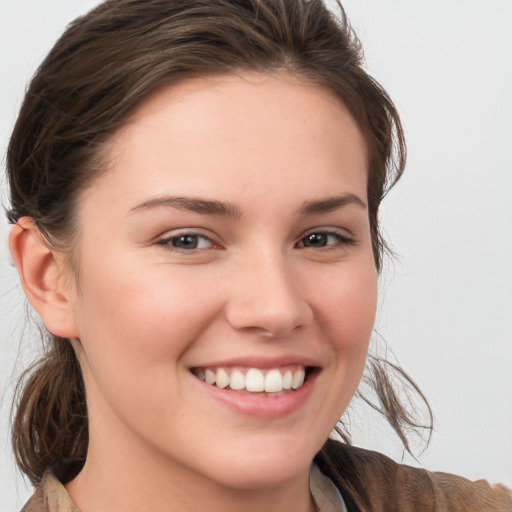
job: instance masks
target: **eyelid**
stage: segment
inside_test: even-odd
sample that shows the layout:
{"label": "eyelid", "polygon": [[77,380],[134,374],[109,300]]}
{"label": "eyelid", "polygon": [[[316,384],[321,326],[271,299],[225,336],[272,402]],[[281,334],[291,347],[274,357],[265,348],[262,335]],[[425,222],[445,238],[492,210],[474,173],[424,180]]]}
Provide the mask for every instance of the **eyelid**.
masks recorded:
{"label": "eyelid", "polygon": [[[345,229],[329,227],[319,227],[308,230],[302,234],[294,246],[298,246],[306,238],[310,235],[315,234],[320,234],[329,236],[333,236],[337,238],[339,243],[337,244],[330,244],[326,246],[318,248],[310,247],[313,249],[319,250],[324,249],[324,250],[336,247],[340,245],[351,245],[356,243],[356,239]],[[310,248],[305,246],[301,246],[305,248]]]}
{"label": "eyelid", "polygon": [[320,227],[315,227],[307,230],[303,233],[301,237],[307,236],[308,234],[317,233],[334,234],[344,236],[347,238],[354,238],[350,231],[348,229],[339,227],[331,226],[318,226]]}
{"label": "eyelid", "polygon": [[[164,246],[167,249],[172,251],[193,254],[191,253],[206,251],[215,248],[220,248],[221,246],[215,239],[213,235],[204,233],[201,228],[180,228],[174,230],[168,231],[164,234],[159,236],[155,239],[155,244]],[[207,240],[211,243],[210,247],[205,248],[187,249],[183,249],[178,247],[172,246],[171,241],[178,238],[187,235]]]}
{"label": "eyelid", "polygon": [[[168,250],[190,254],[207,251],[213,249],[222,248],[222,244],[217,241],[214,234],[206,234],[202,228],[178,228],[180,229],[170,230],[155,238],[155,244],[164,246]],[[294,247],[318,250],[327,250],[356,243],[355,238],[346,229],[331,227],[315,227],[304,232],[300,235],[299,239],[295,242]],[[210,241],[209,247],[187,249],[178,247],[172,245],[171,240],[187,235]],[[328,244],[322,247],[310,247],[302,244],[305,238],[313,234],[318,234],[336,237],[337,243]]]}

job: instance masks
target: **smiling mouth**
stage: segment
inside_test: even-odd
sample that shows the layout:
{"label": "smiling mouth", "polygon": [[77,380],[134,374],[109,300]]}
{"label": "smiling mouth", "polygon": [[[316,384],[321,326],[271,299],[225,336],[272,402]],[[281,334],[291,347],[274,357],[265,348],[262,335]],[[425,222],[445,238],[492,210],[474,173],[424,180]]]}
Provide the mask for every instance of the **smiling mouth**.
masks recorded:
{"label": "smiling mouth", "polygon": [[247,367],[223,367],[193,368],[191,371],[194,376],[210,385],[218,388],[231,390],[244,393],[277,396],[300,389],[304,384],[310,374],[314,371],[314,367],[308,367],[296,365],[286,367],[263,369]]}

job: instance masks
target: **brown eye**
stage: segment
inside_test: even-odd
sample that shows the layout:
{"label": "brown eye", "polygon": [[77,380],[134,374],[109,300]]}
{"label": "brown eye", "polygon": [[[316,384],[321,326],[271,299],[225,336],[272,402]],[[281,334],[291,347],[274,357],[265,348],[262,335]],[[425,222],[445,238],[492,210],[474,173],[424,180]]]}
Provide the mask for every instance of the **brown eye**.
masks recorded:
{"label": "brown eye", "polygon": [[316,248],[321,247],[325,247],[328,242],[328,234],[324,233],[312,233],[303,238],[303,247],[312,247]]}
{"label": "brown eye", "polygon": [[303,237],[297,244],[298,247],[311,248],[323,248],[340,245],[346,245],[354,243],[354,240],[341,233],[333,231],[319,231],[317,232],[312,232]]}
{"label": "brown eye", "polygon": [[178,248],[183,249],[197,249],[199,242],[198,237],[194,235],[182,235],[182,236],[171,239],[171,245]]}
{"label": "brown eye", "polygon": [[177,236],[169,237],[158,242],[159,244],[163,245],[170,246],[171,249],[175,249],[183,251],[191,251],[210,248],[212,245],[212,241],[208,237],[201,235],[190,233],[185,233]]}

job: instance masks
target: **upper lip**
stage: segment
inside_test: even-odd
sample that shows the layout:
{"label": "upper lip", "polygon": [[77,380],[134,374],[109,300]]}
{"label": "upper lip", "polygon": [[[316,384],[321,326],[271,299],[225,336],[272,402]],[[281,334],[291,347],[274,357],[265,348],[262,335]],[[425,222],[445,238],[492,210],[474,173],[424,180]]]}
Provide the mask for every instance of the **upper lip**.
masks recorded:
{"label": "upper lip", "polygon": [[297,365],[307,367],[320,367],[321,365],[317,359],[310,357],[295,355],[282,355],[284,356],[271,358],[262,356],[242,356],[226,359],[210,361],[194,365],[189,368],[237,367],[246,367],[262,369],[268,369],[277,368],[290,365]]}

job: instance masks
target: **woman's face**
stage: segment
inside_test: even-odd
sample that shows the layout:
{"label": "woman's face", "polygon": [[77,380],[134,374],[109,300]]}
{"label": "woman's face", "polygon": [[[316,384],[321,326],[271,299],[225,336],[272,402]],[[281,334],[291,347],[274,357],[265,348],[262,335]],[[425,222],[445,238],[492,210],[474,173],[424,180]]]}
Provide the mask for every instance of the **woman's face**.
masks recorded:
{"label": "woman's face", "polygon": [[285,75],[250,74],[196,79],[162,89],[144,101],[109,145],[110,168],[81,195],[77,211],[80,227],[78,288],[68,290],[76,327],[75,345],[84,374],[90,419],[90,447],[87,462],[114,460],[120,471],[130,469],[175,471],[179,478],[200,480],[241,489],[258,488],[302,476],[352,398],[363,369],[376,306],[376,278],[366,202],[367,160],[364,139],[345,107],[327,91]]}

